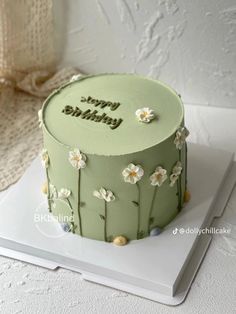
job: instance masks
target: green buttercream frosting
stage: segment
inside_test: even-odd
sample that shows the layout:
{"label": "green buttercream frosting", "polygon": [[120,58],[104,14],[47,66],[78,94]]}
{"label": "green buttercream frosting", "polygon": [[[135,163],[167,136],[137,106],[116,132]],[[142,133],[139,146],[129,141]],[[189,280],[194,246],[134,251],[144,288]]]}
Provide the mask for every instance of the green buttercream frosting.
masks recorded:
{"label": "green buttercream frosting", "polygon": [[[161,82],[139,76],[130,74],[107,74],[86,77],[68,84],[61,88],[60,92],[50,96],[46,102],[43,113],[44,122],[48,132],[60,142],[69,146],[74,147],[79,146],[84,153],[100,155],[122,155],[140,151],[158,144],[172,135],[182,122],[183,118],[183,107],[180,99],[174,91]],[[84,112],[91,110],[91,114],[95,109],[100,117],[104,114],[112,119],[123,120],[119,126],[113,130],[105,123],[95,123],[94,120],[63,114],[65,106],[77,107]],[[148,107],[154,111],[156,118],[149,123],[144,123],[138,122],[135,114],[136,110],[144,107]],[[96,106],[96,103],[88,103],[81,100],[90,96],[94,100],[120,104],[116,110],[111,110],[110,105],[102,108],[102,105]]]}
{"label": "green buttercream frosting", "polygon": [[[181,100],[175,91],[158,81],[132,74],[101,74],[103,75],[85,76],[66,84],[48,97],[44,104],[42,113],[43,123],[44,146],[47,150],[50,162],[47,171],[47,179],[59,190],[65,188],[71,191],[69,198],[70,207],[65,203],[55,200],[56,207],[50,206],[53,214],[58,215],[70,216],[73,210],[74,223],[73,228],[76,234],[93,239],[109,241],[117,236],[123,235],[130,240],[146,237],[154,226],[161,228],[168,224],[178,213],[183,203],[183,198],[186,187],[186,142],[181,149],[177,149],[175,144],[176,130],[184,124],[184,112]],[[131,164],[140,165],[144,172],[137,184],[126,183],[121,172]],[[150,177],[159,165],[166,170],[168,177],[160,187],[151,185]],[[80,152],[86,156],[84,160],[86,166],[77,170],[69,160],[69,153],[78,147]],[[155,116],[149,123],[140,122],[135,114],[137,109],[149,108]],[[104,199],[99,199],[93,195],[94,191],[99,191],[101,187],[114,194],[115,199],[106,203]],[[170,176],[177,161],[181,162],[182,172],[175,184],[170,187]]]}

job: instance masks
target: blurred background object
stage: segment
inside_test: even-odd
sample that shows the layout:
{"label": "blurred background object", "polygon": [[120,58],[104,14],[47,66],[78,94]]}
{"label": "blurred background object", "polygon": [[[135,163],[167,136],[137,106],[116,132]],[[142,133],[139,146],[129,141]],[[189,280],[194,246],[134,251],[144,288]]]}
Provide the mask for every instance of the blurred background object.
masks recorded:
{"label": "blurred background object", "polygon": [[68,80],[72,75],[77,73],[78,71],[68,68],[57,71],[58,60],[58,56],[54,38],[55,31],[53,21],[53,2],[50,0],[23,0],[15,1],[1,0],[0,5],[0,191],[8,187],[8,186],[18,180],[32,160],[38,153],[42,145],[41,133],[38,128],[37,113],[42,104],[43,99],[53,90]]}
{"label": "blurred background object", "polygon": [[135,72],[161,79],[175,88],[181,95],[185,103],[224,107],[235,107],[236,83],[235,85],[236,69],[236,0],[210,0],[206,1],[176,0],[150,0],[146,1],[134,0],[121,0],[67,1],[59,0],[54,7],[57,24],[61,29],[57,34],[60,39],[62,50],[62,65],[71,65],[79,67],[82,71],[90,73],[109,72]]}

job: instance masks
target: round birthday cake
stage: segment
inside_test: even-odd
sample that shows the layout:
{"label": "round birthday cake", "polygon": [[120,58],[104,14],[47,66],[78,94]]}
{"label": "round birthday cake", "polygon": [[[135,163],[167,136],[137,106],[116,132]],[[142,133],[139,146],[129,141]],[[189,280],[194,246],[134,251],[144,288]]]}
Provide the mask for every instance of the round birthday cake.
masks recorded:
{"label": "round birthday cake", "polygon": [[47,195],[49,211],[54,215],[64,217],[63,229],[83,237],[110,242],[120,245],[124,245],[130,240],[140,239],[150,236],[158,235],[161,231],[180,211],[186,198],[187,158],[187,148],[186,139],[188,132],[184,125],[184,108],[180,97],[174,90],[159,81],[132,74],[102,74],[91,76],[75,76],[66,84],[54,92],[48,97],[39,113],[40,126],[42,127],[44,140],[44,148],[42,152],[42,163],[46,171],[47,182],[44,191]]}

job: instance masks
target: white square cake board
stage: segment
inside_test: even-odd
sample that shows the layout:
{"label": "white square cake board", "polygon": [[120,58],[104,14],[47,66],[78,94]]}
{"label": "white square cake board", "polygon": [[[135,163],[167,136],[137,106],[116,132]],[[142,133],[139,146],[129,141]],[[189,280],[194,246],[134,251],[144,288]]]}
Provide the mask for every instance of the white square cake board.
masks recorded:
{"label": "white square cake board", "polygon": [[188,155],[188,188],[191,192],[192,198],[177,217],[169,224],[159,236],[132,241],[127,246],[117,247],[110,243],[87,239],[68,233],[63,232],[55,218],[50,222],[35,222],[35,214],[47,213],[46,197],[41,194],[41,186],[45,179],[39,158],[34,161],[21,179],[4,198],[0,204],[0,255],[7,256],[51,269],[61,267],[81,273],[84,279],[122,290],[143,297],[169,305],[177,305],[183,302],[211,241],[212,235],[182,234],[173,234],[174,228],[203,228],[208,227],[212,224],[213,218],[221,216],[234,185],[236,176],[236,169],[232,153],[218,150],[194,144],[189,144]]}

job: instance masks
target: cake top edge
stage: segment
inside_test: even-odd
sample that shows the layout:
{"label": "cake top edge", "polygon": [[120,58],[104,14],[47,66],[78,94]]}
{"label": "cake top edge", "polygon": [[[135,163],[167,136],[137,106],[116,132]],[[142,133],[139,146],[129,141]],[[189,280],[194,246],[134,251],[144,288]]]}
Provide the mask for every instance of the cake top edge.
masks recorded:
{"label": "cake top edge", "polygon": [[50,135],[51,139],[59,143],[68,147],[78,147],[87,154],[97,155],[114,156],[130,154],[145,150],[163,142],[176,132],[176,131],[184,122],[184,106],[179,96],[176,91],[161,81],[135,74],[129,73],[103,73],[92,75],[79,75],[74,77],[68,82],[50,94],[43,104],[42,111],[42,122],[44,130]]}

